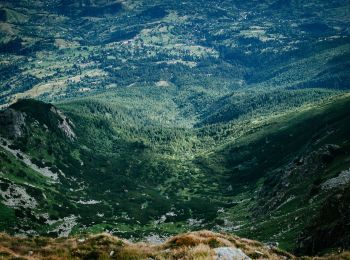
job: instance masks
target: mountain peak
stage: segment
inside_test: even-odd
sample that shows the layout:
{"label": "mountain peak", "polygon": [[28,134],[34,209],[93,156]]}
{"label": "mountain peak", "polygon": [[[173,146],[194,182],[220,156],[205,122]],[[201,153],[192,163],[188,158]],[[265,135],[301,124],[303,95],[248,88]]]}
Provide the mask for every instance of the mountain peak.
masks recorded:
{"label": "mountain peak", "polygon": [[34,124],[39,123],[42,127],[47,128],[52,131],[56,132],[60,131],[70,139],[73,140],[77,137],[76,136],[73,130],[74,125],[69,118],[68,118],[58,109],[54,105],[32,99],[21,99],[16,102],[0,113],[0,126],[2,126],[2,131],[6,136],[11,137],[22,137],[27,132],[29,132],[24,129],[30,124]]}

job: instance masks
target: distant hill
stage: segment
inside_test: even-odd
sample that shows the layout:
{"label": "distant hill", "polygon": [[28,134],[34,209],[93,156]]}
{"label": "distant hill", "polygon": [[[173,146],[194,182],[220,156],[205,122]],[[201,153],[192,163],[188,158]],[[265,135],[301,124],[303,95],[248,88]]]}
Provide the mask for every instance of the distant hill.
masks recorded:
{"label": "distant hill", "polygon": [[[324,90],[333,95],[349,89],[349,23],[347,17],[348,3],[340,0],[327,1],[313,0],[306,3],[299,1],[261,1],[257,2],[235,1],[208,2],[203,0],[175,2],[171,1],[91,1],[56,0],[52,1],[2,1],[0,5],[0,53],[2,61],[0,65],[0,104],[6,106],[21,98],[37,98],[50,102],[74,97],[89,96],[112,89],[117,93],[122,92],[128,87],[132,92],[142,88],[153,88],[165,95],[182,114],[194,120],[197,116],[208,118],[206,112],[215,108],[217,113],[223,113],[229,105],[231,110],[236,110],[236,105],[222,104],[231,95],[249,91],[252,95],[243,95],[240,99],[247,102],[263,95],[276,95],[276,91],[310,102],[316,101],[312,96],[304,97],[304,92],[296,90]],[[158,82],[163,82],[172,87],[173,91],[157,88]],[[292,105],[281,96],[283,105]]]}

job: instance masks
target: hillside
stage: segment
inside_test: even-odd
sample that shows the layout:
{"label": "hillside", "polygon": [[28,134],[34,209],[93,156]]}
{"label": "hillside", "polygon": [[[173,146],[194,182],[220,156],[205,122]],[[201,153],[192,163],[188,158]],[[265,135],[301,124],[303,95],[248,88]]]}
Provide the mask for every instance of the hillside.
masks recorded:
{"label": "hillside", "polygon": [[[347,204],[347,195],[349,160],[349,95],[334,98],[317,106],[313,106],[275,117],[262,118],[261,122],[237,122],[225,131],[216,131],[214,137],[210,128],[165,128],[154,123],[140,125],[137,118],[110,104],[93,99],[62,103],[57,107],[33,100],[24,100],[14,104],[0,114],[0,118],[9,118],[1,121],[1,184],[2,208],[1,223],[3,230],[13,234],[22,234],[64,236],[108,231],[121,237],[145,240],[154,238],[160,240],[180,232],[204,229],[232,232],[247,237],[267,242],[279,242],[282,248],[305,254],[311,254],[337,247],[348,248],[347,213],[340,208]],[[332,232],[332,236],[317,247],[309,247],[323,237],[324,232]],[[341,215],[327,213],[328,202],[343,211]],[[314,226],[314,219],[319,219],[320,225]],[[307,228],[309,233],[301,233]]]}

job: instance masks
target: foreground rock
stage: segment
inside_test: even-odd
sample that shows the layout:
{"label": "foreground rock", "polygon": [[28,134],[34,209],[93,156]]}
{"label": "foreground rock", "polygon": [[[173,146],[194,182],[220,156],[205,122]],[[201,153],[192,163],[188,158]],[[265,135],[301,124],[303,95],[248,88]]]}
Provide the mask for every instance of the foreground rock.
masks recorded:
{"label": "foreground rock", "polygon": [[226,260],[237,259],[248,260],[252,260],[248,256],[243,253],[241,249],[226,247],[215,248],[216,256],[216,260]]}

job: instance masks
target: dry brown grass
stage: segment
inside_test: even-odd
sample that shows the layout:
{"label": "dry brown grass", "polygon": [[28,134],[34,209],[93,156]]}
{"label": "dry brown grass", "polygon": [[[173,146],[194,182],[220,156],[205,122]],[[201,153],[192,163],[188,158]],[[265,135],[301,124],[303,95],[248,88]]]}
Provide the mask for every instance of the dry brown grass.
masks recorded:
{"label": "dry brown grass", "polygon": [[190,248],[200,244],[206,245],[212,249],[220,247],[229,247],[238,248],[242,250],[245,254],[254,259],[280,259],[284,257],[290,259],[296,258],[294,256],[288,253],[278,249],[272,249],[267,247],[261,243],[252,240],[244,239],[232,235],[215,233],[208,231],[201,231],[197,232],[193,232],[176,236],[172,238],[162,245],[165,248],[186,248]]}
{"label": "dry brown grass", "polygon": [[[55,239],[38,237],[34,238],[28,238],[12,237],[5,234],[0,234],[0,259],[50,260],[77,259],[101,260],[108,259],[128,260],[149,259],[163,260],[168,259],[199,260],[206,260],[215,259],[215,253],[214,249],[220,247],[226,247],[239,248],[247,255],[253,259],[298,259],[294,256],[276,248],[270,248],[261,243],[252,240],[244,239],[232,235],[215,233],[208,231],[198,231],[174,236],[164,243],[160,245],[155,245],[143,243],[132,243],[107,234],[92,235],[84,239],[76,237],[68,238],[70,239],[59,238]],[[350,253],[344,252],[341,254],[335,254],[322,257],[308,257],[298,258],[308,260],[312,259],[319,260],[326,260],[350,259]]]}

